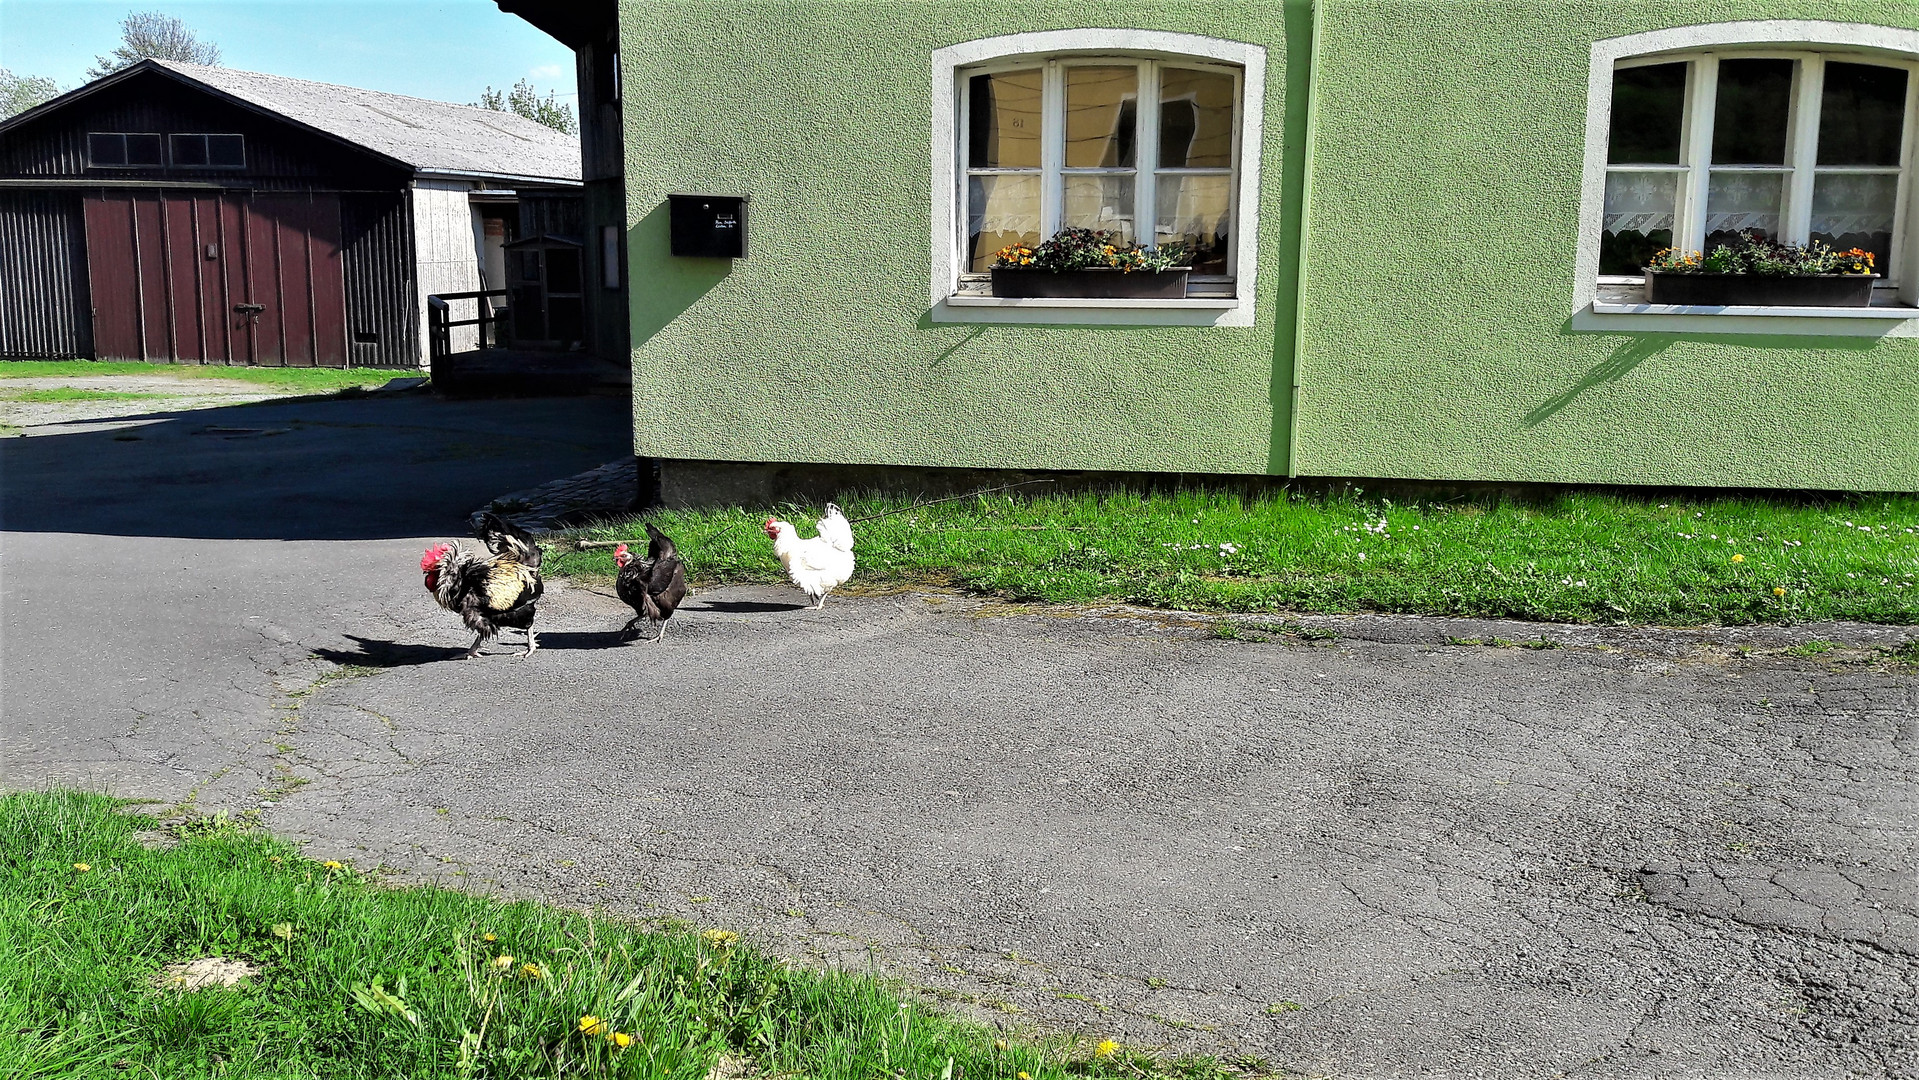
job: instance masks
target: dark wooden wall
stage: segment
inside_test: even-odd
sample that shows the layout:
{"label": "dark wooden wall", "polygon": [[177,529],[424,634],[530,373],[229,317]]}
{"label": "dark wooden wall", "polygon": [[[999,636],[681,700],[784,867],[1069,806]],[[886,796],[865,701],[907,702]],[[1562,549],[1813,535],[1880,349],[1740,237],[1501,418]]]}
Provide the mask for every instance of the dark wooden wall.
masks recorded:
{"label": "dark wooden wall", "polygon": [[[184,84],[164,74],[148,71],[0,134],[0,280],[0,357],[91,356],[94,348],[84,224],[80,209],[83,191],[134,184],[176,193],[202,191],[263,198],[274,193],[327,192],[338,194],[347,320],[347,361],[354,365],[410,367],[418,365],[412,234],[404,192],[412,170]],[[88,132],[231,133],[245,136],[246,166],[239,169],[155,167],[89,168],[87,157]]]}

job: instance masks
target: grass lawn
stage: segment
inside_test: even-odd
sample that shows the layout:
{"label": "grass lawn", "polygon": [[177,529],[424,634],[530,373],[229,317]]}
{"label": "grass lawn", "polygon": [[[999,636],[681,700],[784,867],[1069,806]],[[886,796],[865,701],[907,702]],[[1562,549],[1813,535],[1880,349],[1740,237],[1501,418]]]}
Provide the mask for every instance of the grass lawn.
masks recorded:
{"label": "grass lawn", "polygon": [[[892,498],[855,498],[843,504],[857,537],[855,586],[893,583],[953,586],[1015,600],[1066,603],[1112,602],[1212,611],[1389,612],[1581,622],[1698,625],[1843,619],[1896,624],[1919,623],[1919,496],[1858,496],[1822,504],[1730,498],[1694,502],[1637,500],[1602,494],[1571,494],[1540,504],[1397,503],[1353,493],[1336,496],[1278,496],[1251,500],[1229,493],[1085,494],[1033,498],[987,495],[919,508],[862,523],[859,518],[912,506]],[[649,518],[675,539],[699,584],[785,581],[760,526],[768,510],[658,512]],[[560,544],[546,564],[551,572],[586,579],[611,579],[611,550]],[[562,535],[590,542],[644,538],[635,522],[615,522]],[[809,535],[813,514],[796,506],[773,509]]]}
{"label": "grass lawn", "polygon": [[[1064,1038],[996,1040],[995,1032],[929,1011],[869,977],[793,971],[725,930],[683,927],[653,930],[528,903],[507,903],[434,887],[386,888],[349,867],[305,861],[292,846],[217,819],[177,831],[183,841],[169,852],[145,848],[133,833],[152,826],[103,796],[51,791],[0,798],[0,1074],[11,1078],[376,1077],[768,1077],[993,1080],[1225,1075],[1213,1059],[1155,1060],[1112,1045]],[[189,991],[168,983],[163,967],[209,957],[247,961],[259,971],[236,986]],[[714,1072],[723,1057],[735,1071]]]}
{"label": "grass lawn", "polygon": [[411,369],[365,368],[354,369],[261,367],[123,362],[74,361],[0,361],[0,378],[130,375],[173,377],[184,379],[203,378],[231,379],[255,383],[275,389],[327,392],[352,387],[378,386],[394,378],[417,377],[422,373]]}
{"label": "grass lawn", "polygon": [[0,389],[0,401],[14,401],[38,403],[145,399],[163,397],[167,395],[153,393],[106,391],[72,388],[56,387],[16,391]]}

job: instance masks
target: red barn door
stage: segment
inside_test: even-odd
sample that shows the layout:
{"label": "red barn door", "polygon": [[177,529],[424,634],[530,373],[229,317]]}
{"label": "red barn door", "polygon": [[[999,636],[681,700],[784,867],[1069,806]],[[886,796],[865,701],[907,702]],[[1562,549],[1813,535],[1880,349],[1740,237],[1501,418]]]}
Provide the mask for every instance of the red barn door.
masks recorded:
{"label": "red barn door", "polygon": [[101,359],[285,366],[345,366],[347,357],[339,204],[337,195],[106,190],[88,196],[85,203],[89,272],[93,302],[96,356]]}

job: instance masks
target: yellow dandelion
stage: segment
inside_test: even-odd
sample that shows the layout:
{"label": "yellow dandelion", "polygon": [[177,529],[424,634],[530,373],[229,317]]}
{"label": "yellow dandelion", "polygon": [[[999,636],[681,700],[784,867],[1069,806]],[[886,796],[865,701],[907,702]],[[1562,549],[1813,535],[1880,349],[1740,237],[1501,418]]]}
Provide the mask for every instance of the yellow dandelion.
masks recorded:
{"label": "yellow dandelion", "polygon": [[487,933],[482,936],[482,941],[489,943],[497,942],[497,936],[492,933]]}
{"label": "yellow dandelion", "polygon": [[606,1024],[599,1017],[589,1014],[581,1017],[578,1023],[578,1031],[587,1035],[603,1035],[608,1030]]}
{"label": "yellow dandelion", "polygon": [[1731,558],[1731,562],[1736,563],[1743,563],[1745,560],[1744,554],[1736,553]]}
{"label": "yellow dandelion", "polygon": [[1008,1045],[1005,1039],[996,1039],[994,1045],[994,1049],[998,1052],[1004,1052],[1008,1049]]}
{"label": "yellow dandelion", "polygon": [[1773,591],[1775,596],[1780,597],[1785,597],[1787,590],[1782,587],[1776,587]]}
{"label": "yellow dandelion", "polygon": [[271,865],[282,865],[284,862],[284,858],[277,856],[271,856],[268,861]]}
{"label": "yellow dandelion", "polygon": [[607,1036],[608,1040],[614,1044],[617,1049],[625,1049],[632,1045],[634,1039],[631,1035],[617,1031],[611,1033]]}
{"label": "yellow dandelion", "polygon": [[1096,1058],[1112,1058],[1119,1049],[1119,1044],[1111,1039],[1105,1039],[1097,1044],[1093,1053]]}
{"label": "yellow dandelion", "polygon": [[72,864],[73,870],[80,873],[85,873],[91,871],[91,865],[88,863],[80,862]]}
{"label": "yellow dandelion", "polygon": [[1017,1073],[1017,1080],[1032,1080],[1030,1074],[1023,1071]]}
{"label": "yellow dandelion", "polygon": [[543,978],[545,974],[543,970],[539,965],[532,963],[527,963],[522,965],[520,972],[520,977],[524,979],[531,979],[535,980]]}
{"label": "yellow dandelion", "polygon": [[336,871],[344,869],[344,864],[338,861],[333,860],[329,860],[322,863],[323,868],[332,871]]}
{"label": "yellow dandelion", "polygon": [[515,958],[510,955],[501,955],[496,957],[492,960],[491,965],[496,971],[504,971],[510,969],[515,962]]}
{"label": "yellow dandelion", "polygon": [[720,929],[710,929],[701,933],[700,937],[711,946],[722,948],[729,948],[738,941],[739,936],[736,932]]}

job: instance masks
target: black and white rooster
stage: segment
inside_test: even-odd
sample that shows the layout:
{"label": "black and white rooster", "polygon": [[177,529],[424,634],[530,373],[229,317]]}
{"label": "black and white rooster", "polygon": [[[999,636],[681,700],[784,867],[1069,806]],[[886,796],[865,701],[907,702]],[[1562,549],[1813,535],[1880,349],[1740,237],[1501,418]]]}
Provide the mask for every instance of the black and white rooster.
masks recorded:
{"label": "black and white rooster", "polygon": [[460,615],[477,637],[462,659],[476,656],[486,641],[498,635],[505,626],[525,631],[527,639],[526,657],[538,648],[532,625],[543,589],[540,572],[541,552],[531,534],[492,513],[483,513],[475,519],[475,536],[485,544],[488,554],[465,550],[444,542],[427,549],[420,563],[425,586],[441,606]]}
{"label": "black and white rooster", "polygon": [[622,630],[621,640],[638,636],[638,625],[642,619],[650,620],[656,628],[655,641],[663,640],[664,622],[670,618],[687,591],[683,564],[672,541],[649,522],[645,526],[649,539],[648,556],[643,560],[631,554],[624,543],[617,545],[613,558],[619,569],[615,584],[618,597],[635,610],[636,614]]}

